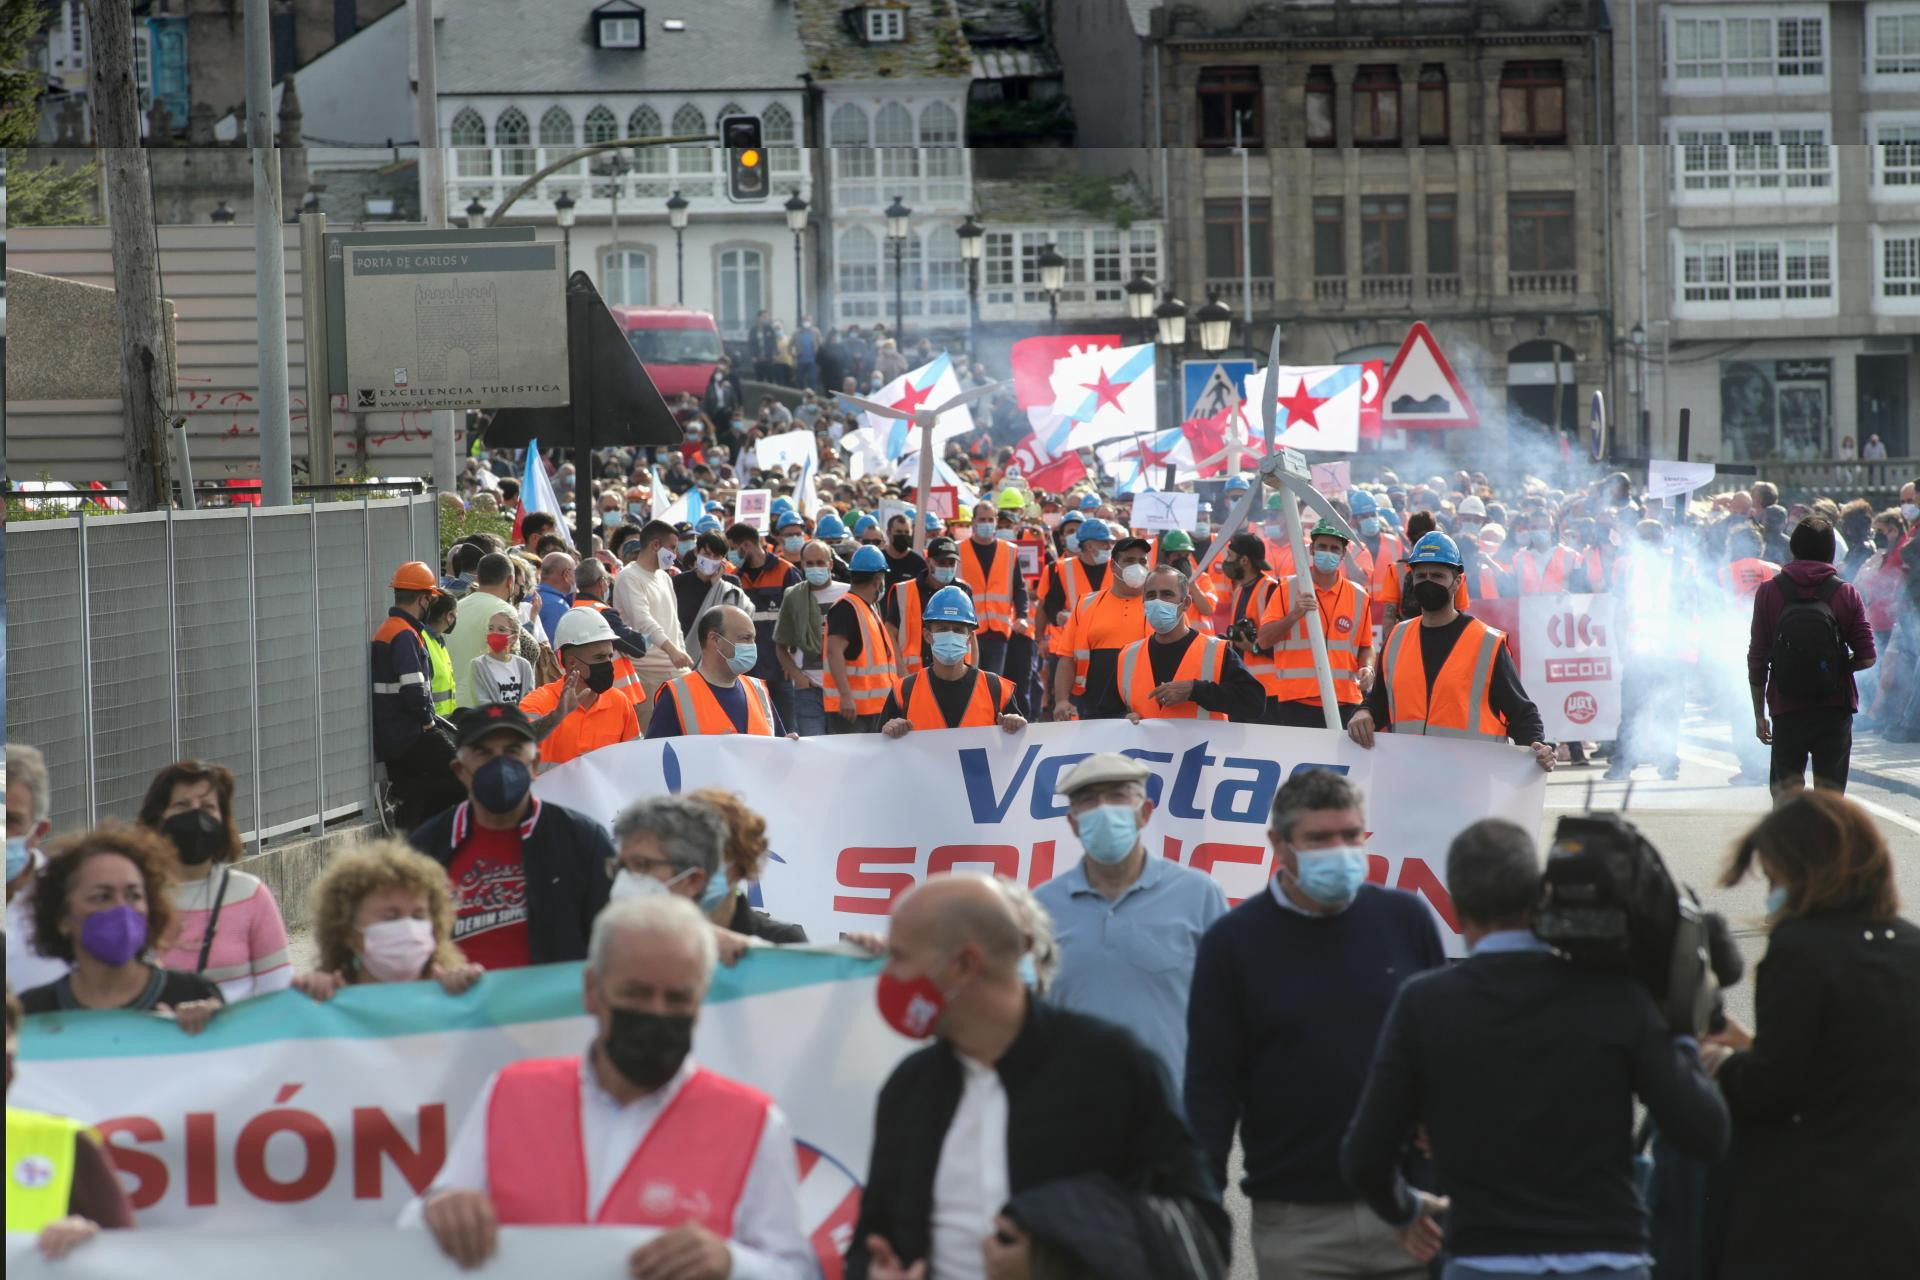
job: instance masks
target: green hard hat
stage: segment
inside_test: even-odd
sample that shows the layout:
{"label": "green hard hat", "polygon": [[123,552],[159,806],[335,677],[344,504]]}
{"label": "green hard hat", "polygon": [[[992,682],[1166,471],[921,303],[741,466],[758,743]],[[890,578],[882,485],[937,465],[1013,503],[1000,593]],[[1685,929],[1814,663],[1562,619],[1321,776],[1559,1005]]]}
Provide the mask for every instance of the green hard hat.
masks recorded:
{"label": "green hard hat", "polygon": [[1160,549],[1163,553],[1184,552],[1194,552],[1195,546],[1188,532],[1176,529],[1167,531],[1162,537]]}
{"label": "green hard hat", "polygon": [[1287,499],[1287,495],[1281,491],[1267,495],[1265,506],[1266,510],[1279,510]]}
{"label": "green hard hat", "polygon": [[1327,519],[1323,518],[1312,528],[1309,539],[1322,536],[1329,536],[1340,540],[1344,543],[1349,541],[1348,536]]}

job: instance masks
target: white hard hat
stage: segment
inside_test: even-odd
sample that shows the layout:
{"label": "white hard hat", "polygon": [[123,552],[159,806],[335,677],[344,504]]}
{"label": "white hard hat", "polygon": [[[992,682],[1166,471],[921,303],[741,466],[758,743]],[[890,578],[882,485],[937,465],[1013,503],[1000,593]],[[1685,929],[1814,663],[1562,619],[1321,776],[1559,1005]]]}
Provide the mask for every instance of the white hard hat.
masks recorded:
{"label": "white hard hat", "polygon": [[555,628],[553,639],[556,650],[603,641],[613,641],[615,636],[601,611],[576,606],[565,613]]}
{"label": "white hard hat", "polygon": [[1470,495],[1462,499],[1456,508],[1456,514],[1462,516],[1474,516],[1484,519],[1487,513],[1484,502],[1477,496]]}

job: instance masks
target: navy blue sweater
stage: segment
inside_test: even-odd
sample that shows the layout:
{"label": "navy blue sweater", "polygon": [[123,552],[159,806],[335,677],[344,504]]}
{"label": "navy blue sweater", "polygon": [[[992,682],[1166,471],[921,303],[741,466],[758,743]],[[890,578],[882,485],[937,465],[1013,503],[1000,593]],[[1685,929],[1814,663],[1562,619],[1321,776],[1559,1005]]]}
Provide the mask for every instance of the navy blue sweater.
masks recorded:
{"label": "navy blue sweater", "polygon": [[1251,1198],[1315,1204],[1351,1201],[1356,1197],[1341,1176],[1339,1146],[1362,1093],[1385,1016],[1401,984],[1413,974],[1445,964],[1444,947],[1426,906],[1411,893],[1368,885],[1342,914],[1311,918],[1276,904],[1269,888],[1242,903],[1208,929],[1198,949],[1188,1009],[1189,1038],[1185,1088],[1187,1116],[1210,1161],[1215,1181],[1223,1186],[1236,1122],[1240,1124],[1246,1171],[1242,1187]]}

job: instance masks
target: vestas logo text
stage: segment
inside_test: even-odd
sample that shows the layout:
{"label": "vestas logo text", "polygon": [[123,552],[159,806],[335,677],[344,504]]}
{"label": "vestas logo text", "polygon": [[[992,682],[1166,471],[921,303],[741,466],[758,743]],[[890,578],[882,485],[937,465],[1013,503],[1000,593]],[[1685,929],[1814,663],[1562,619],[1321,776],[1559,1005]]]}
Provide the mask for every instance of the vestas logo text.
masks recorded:
{"label": "vestas logo text", "polygon": [[[1179,754],[1134,748],[1122,752],[1155,770],[1147,783],[1149,799],[1168,816],[1179,819],[1264,824],[1283,775],[1281,762],[1257,757],[1213,757],[1206,742]],[[1061,778],[1091,752],[1063,753],[1043,756],[1040,744],[1029,745],[1009,779],[995,779],[988,750],[970,747],[958,753],[965,793],[973,822],[982,826],[1003,823],[1019,804],[1034,821],[1065,817],[1067,804],[1054,793]],[[1325,768],[1345,775],[1347,765],[1303,761],[1290,772]]]}

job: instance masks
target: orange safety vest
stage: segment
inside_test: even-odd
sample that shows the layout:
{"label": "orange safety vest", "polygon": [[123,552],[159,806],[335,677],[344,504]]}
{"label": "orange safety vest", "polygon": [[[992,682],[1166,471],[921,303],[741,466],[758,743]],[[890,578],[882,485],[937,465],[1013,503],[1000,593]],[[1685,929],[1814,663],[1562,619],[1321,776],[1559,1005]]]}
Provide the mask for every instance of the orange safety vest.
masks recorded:
{"label": "orange safety vest", "polygon": [[1565,546],[1556,545],[1542,563],[1539,552],[1532,550],[1522,550],[1516,553],[1512,570],[1521,595],[1557,594],[1566,591],[1570,560]]}
{"label": "orange safety vest", "polygon": [[1012,694],[1012,684],[1001,677],[975,668],[976,679],[960,723],[949,724],[942,714],[932,689],[932,680],[939,678],[926,671],[910,674],[902,680],[900,700],[906,718],[916,730],[981,727],[994,726],[1008,709]]}
{"label": "orange safety vest", "polygon": [[[1122,651],[1117,667],[1118,686],[1129,709],[1143,718],[1182,718],[1226,721],[1228,715],[1203,709],[1198,703],[1190,701],[1164,708],[1150,696],[1157,686],[1147,646],[1156,641],[1143,638],[1130,644]],[[1227,647],[1226,642],[1214,636],[1200,635],[1188,647],[1175,672],[1174,680],[1189,680],[1219,683]]]}
{"label": "orange safety vest", "polygon": [[[683,735],[736,734],[740,732],[715,695],[706,679],[696,670],[677,677],[661,687],[672,697]],[[747,734],[754,736],[774,736],[774,714],[769,692],[764,681],[754,677],[741,675],[737,678],[747,691]]]}
{"label": "orange safety vest", "polygon": [[1400,562],[1404,548],[1403,540],[1390,528],[1394,520],[1383,517],[1378,553],[1370,553],[1363,542],[1354,544],[1360,554],[1372,556],[1371,576],[1366,584],[1370,597],[1377,601],[1389,600],[1387,580],[1390,576],[1397,577],[1401,570]]}
{"label": "orange safety vest", "polygon": [[925,664],[922,652],[921,626],[924,606],[920,598],[919,580],[914,578],[902,581],[893,588],[900,620],[896,649],[900,671],[904,674],[920,670]]}
{"label": "orange safety vest", "polygon": [[1387,642],[1382,674],[1387,686],[1388,709],[1392,732],[1495,742],[1507,742],[1506,722],[1488,704],[1487,693],[1497,656],[1504,646],[1504,633],[1472,617],[1433,682],[1430,701],[1416,618],[1397,624]]}
{"label": "orange safety vest", "polygon": [[[627,698],[638,710],[646,705],[647,697],[643,682],[632,659],[616,651],[613,661],[615,679],[611,690]],[[605,613],[611,612],[610,606],[600,601],[588,599],[577,599],[574,607],[582,607]]]}
{"label": "orange safety vest", "polygon": [[1780,566],[1756,557],[1747,557],[1722,567],[1720,574],[1721,580],[1737,598],[1747,599],[1753,597],[1759,586],[1780,573]]}
{"label": "orange safety vest", "polygon": [[498,1222],[515,1226],[606,1225],[673,1227],[693,1222],[724,1238],[732,1235],[736,1211],[772,1106],[769,1097],[753,1088],[704,1069],[696,1069],[662,1110],[597,1209],[589,1204],[581,1120],[580,1058],[521,1060],[500,1070],[488,1103],[486,1152],[488,1188]]}
{"label": "orange safety vest", "polygon": [[[540,763],[546,766],[558,765],[599,748],[642,737],[635,703],[610,689],[598,697],[591,706],[577,709],[566,716],[538,746]],[[564,677],[526,693],[518,707],[530,719],[539,719],[558,708],[565,681]]]}
{"label": "orange safety vest", "polygon": [[[1341,575],[1331,589],[1315,588],[1319,604],[1319,623],[1324,635],[1336,702],[1343,705],[1357,704],[1363,699],[1357,676],[1359,651],[1371,647],[1371,628],[1367,620],[1368,593]],[[1320,706],[1319,689],[1307,623],[1304,617],[1274,650],[1274,698]],[[1275,621],[1289,609],[1293,581],[1282,579],[1266,610]]]}
{"label": "orange safety vest", "polygon": [[883,711],[887,698],[897,685],[898,667],[893,638],[882,623],[876,610],[860,596],[850,593],[844,597],[855,608],[861,631],[861,652],[859,658],[848,663],[847,676],[850,688],[843,691],[837,687],[831,663],[824,664],[824,710],[830,714],[840,712],[843,698],[850,700],[856,715],[872,715]]}
{"label": "orange safety vest", "polygon": [[1151,630],[1145,619],[1143,597],[1118,598],[1108,589],[1103,589],[1082,599],[1077,605],[1054,650],[1057,655],[1072,658],[1075,674],[1072,691],[1075,696],[1085,695],[1091,655],[1096,650],[1120,650],[1137,639],[1149,638]]}
{"label": "orange safety vest", "polygon": [[[1053,566],[1053,571],[1060,584],[1063,597],[1070,615],[1079,602],[1094,591],[1087,573],[1086,566],[1076,554],[1064,557]],[[1111,563],[1107,567],[1111,578]]]}
{"label": "orange safety vest", "polygon": [[[1278,584],[1276,579],[1262,573],[1248,586],[1245,597],[1246,609],[1244,613],[1235,613],[1229,620],[1229,628],[1244,617],[1255,623],[1256,631],[1266,611],[1273,591]],[[1242,654],[1243,665],[1258,679],[1269,696],[1275,695],[1277,682],[1275,653],[1256,651]],[[1232,607],[1238,610],[1242,596],[1236,585]]]}
{"label": "orange safety vest", "polygon": [[[1479,561],[1478,597],[1484,601],[1498,598],[1498,568],[1482,554]],[[1456,600],[1456,609],[1461,609],[1465,607]]]}
{"label": "orange safety vest", "polygon": [[1002,543],[997,551],[990,571],[982,568],[972,536],[960,543],[960,575],[971,588],[981,634],[1011,635],[1013,625],[1013,572],[1018,556],[1016,543]]}

